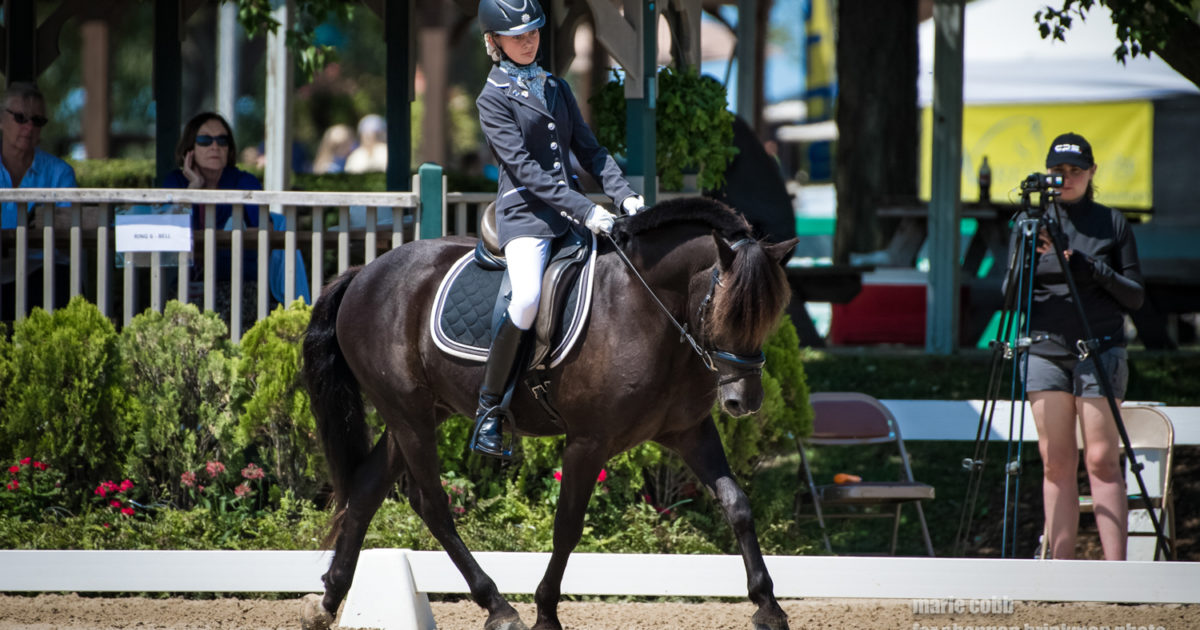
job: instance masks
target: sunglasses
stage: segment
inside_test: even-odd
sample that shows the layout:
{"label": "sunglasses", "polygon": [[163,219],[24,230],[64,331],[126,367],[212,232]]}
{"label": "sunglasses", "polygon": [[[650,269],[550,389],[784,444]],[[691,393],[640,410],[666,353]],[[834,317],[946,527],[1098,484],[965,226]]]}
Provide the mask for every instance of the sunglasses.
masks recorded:
{"label": "sunglasses", "polygon": [[214,136],[206,135],[197,135],[195,139],[195,144],[203,147],[210,146],[215,141],[218,146],[223,147],[227,147],[230,142],[230,136],[226,134]]}
{"label": "sunglasses", "polygon": [[17,112],[6,108],[6,111],[10,114],[18,125],[23,125],[30,122],[36,127],[40,128],[45,126],[48,122],[47,117],[37,115],[30,117],[21,112]]}

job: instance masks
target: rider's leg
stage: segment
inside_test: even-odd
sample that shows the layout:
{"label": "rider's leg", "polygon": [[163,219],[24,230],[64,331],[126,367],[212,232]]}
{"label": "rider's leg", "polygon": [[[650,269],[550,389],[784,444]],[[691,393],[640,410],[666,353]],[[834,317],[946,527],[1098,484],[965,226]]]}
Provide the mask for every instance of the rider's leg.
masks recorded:
{"label": "rider's leg", "polygon": [[477,452],[498,457],[507,457],[512,454],[503,449],[502,422],[508,411],[503,405],[503,397],[508,384],[520,367],[517,363],[522,339],[534,323],[540,298],[541,280],[549,250],[550,239],[523,237],[511,240],[504,248],[512,294],[509,306],[503,315],[494,334],[486,365],[476,416],[476,424],[470,447]]}

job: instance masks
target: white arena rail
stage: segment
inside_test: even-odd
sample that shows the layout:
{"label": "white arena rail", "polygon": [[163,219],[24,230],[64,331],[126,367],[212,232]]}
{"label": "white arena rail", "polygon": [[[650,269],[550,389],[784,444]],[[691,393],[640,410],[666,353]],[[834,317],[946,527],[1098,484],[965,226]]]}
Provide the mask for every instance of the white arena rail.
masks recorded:
{"label": "white arena rail", "polygon": [[[769,556],[765,558],[779,598],[993,599],[1127,603],[1200,603],[1200,563],[1057,560],[897,558],[818,556]],[[0,592],[30,591],[123,592],[322,592],[320,577],[329,565],[329,552],[303,551],[37,551],[1,550]],[[364,550],[340,620],[341,627],[428,630],[434,628],[427,592],[467,592],[465,581],[444,552],[391,549]],[[666,555],[573,553],[562,584],[562,594],[661,596],[744,597],[747,580],[740,555]],[[550,558],[548,553],[479,552],[474,555],[503,593],[533,593]]]}

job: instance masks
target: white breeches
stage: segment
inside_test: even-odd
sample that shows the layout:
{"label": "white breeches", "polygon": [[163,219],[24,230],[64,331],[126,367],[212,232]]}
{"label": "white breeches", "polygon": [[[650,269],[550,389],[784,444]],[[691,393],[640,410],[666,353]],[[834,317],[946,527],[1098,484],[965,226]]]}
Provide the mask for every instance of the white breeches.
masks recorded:
{"label": "white breeches", "polygon": [[519,237],[510,241],[504,248],[512,294],[508,310],[510,319],[519,329],[526,330],[531,328],[537,315],[543,274],[550,250],[551,238]]}

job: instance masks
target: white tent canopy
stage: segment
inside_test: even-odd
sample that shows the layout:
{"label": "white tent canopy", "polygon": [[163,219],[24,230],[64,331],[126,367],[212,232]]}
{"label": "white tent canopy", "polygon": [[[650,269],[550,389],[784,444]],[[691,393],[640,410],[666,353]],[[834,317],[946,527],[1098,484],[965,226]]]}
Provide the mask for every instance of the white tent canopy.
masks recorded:
{"label": "white tent canopy", "polygon": [[[1128,58],[1124,66],[1114,58],[1113,52],[1119,44],[1108,8],[1098,4],[1088,12],[1086,21],[1076,18],[1065,35],[1065,42],[1041,38],[1034,14],[1047,5],[1046,0],[976,0],[965,7],[964,48],[964,104],[1036,102],[1085,102],[1147,99],[1182,93],[1200,94],[1199,89],[1157,56]],[[928,106],[932,99],[933,67],[933,20],[927,20],[919,26],[920,62],[918,92],[919,106]]]}

